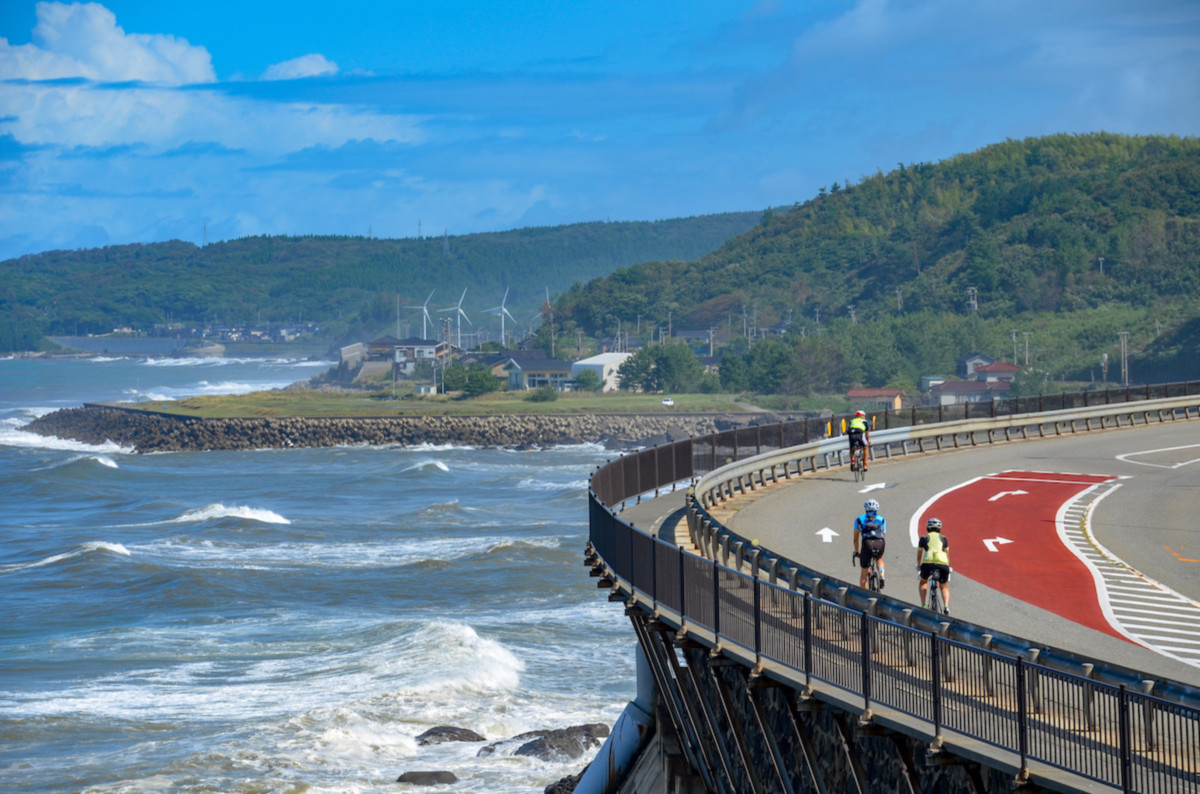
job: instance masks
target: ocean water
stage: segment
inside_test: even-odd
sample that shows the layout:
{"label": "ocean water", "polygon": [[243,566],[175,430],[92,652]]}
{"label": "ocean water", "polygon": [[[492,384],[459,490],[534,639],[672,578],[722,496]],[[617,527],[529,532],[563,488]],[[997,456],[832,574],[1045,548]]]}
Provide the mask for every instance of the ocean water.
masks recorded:
{"label": "ocean water", "polygon": [[607,603],[584,568],[587,476],[612,453],[590,445],[526,452],[454,447],[371,447],[136,455],[116,444],[90,445],[36,436],[21,430],[34,416],[87,401],[172,399],[279,387],[311,376],[329,363],[249,359],[201,360],[90,359],[0,359],[0,790],[36,792],[351,792],[397,789],[394,779],[405,771],[450,770],[460,781],[436,791],[533,792],[582,768],[588,759],[547,761],[513,755],[511,745],[480,758],[480,743],[419,747],[414,737],[438,724],[470,728],[495,743],[529,730],[614,721],[635,690],[634,637],[620,611]]}

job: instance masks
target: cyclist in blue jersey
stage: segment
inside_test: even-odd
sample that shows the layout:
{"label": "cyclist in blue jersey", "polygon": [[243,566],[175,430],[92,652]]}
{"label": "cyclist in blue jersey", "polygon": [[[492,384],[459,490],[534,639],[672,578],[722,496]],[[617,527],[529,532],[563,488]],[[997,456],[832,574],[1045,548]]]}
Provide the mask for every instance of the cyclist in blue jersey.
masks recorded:
{"label": "cyclist in blue jersey", "polygon": [[868,574],[871,558],[877,558],[880,578],[880,590],[884,585],[884,563],[886,520],[879,512],[880,506],[877,500],[869,499],[864,504],[865,512],[855,519],[853,532],[854,558],[858,559],[861,567],[860,574],[860,587],[866,588],[868,583]]}

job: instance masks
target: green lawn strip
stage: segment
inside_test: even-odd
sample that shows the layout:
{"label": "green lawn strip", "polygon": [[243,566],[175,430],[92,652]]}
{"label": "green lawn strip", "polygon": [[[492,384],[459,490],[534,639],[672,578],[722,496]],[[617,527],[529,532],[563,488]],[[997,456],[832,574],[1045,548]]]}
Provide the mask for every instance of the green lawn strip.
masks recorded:
{"label": "green lawn strip", "polygon": [[696,413],[741,413],[747,410],[730,395],[673,395],[674,407],[662,406],[662,395],[615,393],[565,393],[550,402],[531,402],[521,393],[502,392],[467,400],[441,395],[393,399],[390,392],[327,392],[303,390],[273,390],[237,395],[193,397],[175,401],[156,401],[120,404],[125,408],[146,410],[169,415],[203,418],[296,417],[378,417],[404,415],[521,415],[544,414],[649,414]]}

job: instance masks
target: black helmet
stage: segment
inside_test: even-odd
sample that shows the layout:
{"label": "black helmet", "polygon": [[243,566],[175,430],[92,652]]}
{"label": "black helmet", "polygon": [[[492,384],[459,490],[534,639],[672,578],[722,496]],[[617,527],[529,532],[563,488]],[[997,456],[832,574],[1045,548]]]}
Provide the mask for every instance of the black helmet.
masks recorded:
{"label": "black helmet", "polygon": [[940,531],[942,527],[942,521],[935,517],[927,520],[926,525],[927,530],[932,531]]}

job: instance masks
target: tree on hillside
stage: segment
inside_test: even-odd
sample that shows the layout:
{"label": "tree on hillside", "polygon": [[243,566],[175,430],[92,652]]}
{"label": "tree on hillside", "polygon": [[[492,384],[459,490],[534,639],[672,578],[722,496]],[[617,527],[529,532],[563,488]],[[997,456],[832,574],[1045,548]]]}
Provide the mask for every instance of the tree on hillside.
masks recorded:
{"label": "tree on hillside", "polygon": [[645,346],[634,353],[619,367],[621,389],[651,392],[685,392],[697,390],[703,374],[703,369],[695,355],[682,341],[670,340],[662,343]]}

